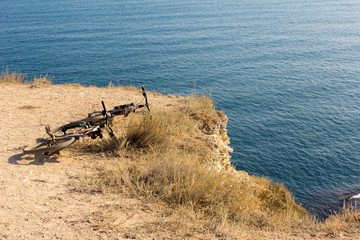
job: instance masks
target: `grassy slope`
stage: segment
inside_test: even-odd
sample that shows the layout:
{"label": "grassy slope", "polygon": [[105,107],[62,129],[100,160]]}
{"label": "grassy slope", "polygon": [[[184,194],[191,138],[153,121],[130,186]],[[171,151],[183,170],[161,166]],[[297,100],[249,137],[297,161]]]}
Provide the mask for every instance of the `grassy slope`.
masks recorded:
{"label": "grassy slope", "polygon": [[359,213],[348,209],[342,214],[332,216],[325,223],[319,222],[313,217],[308,215],[305,209],[295,203],[293,195],[282,185],[274,183],[264,178],[253,176],[244,177],[231,169],[221,171],[211,167],[212,151],[210,145],[203,141],[204,131],[220,121],[223,114],[215,110],[210,98],[206,97],[193,96],[184,99],[178,106],[173,106],[172,111],[163,112],[159,109],[154,108],[151,114],[140,116],[131,115],[124,125],[124,120],[114,128],[122,134],[119,138],[106,140],[100,144],[86,143],[78,147],[82,149],[91,150],[95,153],[105,153],[109,157],[116,157],[119,165],[110,167],[94,177],[87,186],[87,190],[105,192],[118,191],[124,193],[130,193],[165,203],[178,211],[187,210],[187,214],[213,223],[216,229],[233,229],[225,234],[229,237],[234,237],[239,231],[256,232],[245,236],[251,239],[260,232],[271,234],[293,234],[311,236],[316,236],[320,233],[324,236],[338,236],[345,234],[352,236],[359,231]]}

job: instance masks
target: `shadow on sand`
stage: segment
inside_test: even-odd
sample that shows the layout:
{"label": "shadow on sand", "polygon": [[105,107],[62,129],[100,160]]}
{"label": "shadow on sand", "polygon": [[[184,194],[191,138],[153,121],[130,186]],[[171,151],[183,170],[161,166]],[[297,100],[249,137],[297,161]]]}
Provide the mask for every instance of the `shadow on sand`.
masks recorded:
{"label": "shadow on sand", "polygon": [[21,154],[16,154],[12,156],[8,159],[8,163],[16,165],[43,165],[46,163],[59,163],[58,158],[58,154],[46,155],[40,154],[30,155],[26,155],[23,153],[19,153]]}
{"label": "shadow on sand", "polygon": [[[38,154],[33,154],[27,155],[23,153],[19,153],[21,154],[16,154],[12,156],[8,159],[8,163],[15,165],[43,165],[46,163],[59,163],[58,159],[59,155],[55,153],[47,155],[44,155],[40,153]],[[35,143],[39,143],[44,141],[46,139],[42,138],[37,138]],[[15,149],[13,150],[18,150],[22,149],[21,146],[20,148]]]}

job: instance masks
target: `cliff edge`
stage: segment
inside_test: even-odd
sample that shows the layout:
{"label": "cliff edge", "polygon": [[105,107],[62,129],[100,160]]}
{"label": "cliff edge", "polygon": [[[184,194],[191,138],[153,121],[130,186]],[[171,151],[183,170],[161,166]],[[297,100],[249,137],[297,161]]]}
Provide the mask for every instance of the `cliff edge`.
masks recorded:
{"label": "cliff edge", "polygon": [[325,225],[317,224],[303,208],[295,203],[292,194],[282,186],[266,179],[250,176],[245,172],[235,170],[230,161],[229,139],[226,128],[227,116],[214,108],[211,99],[201,96],[180,97],[149,93],[151,113],[140,111],[126,118],[122,117],[114,119],[114,130],[117,137],[82,141],[56,155],[45,156],[24,155],[21,149],[45,135],[45,125],[53,128],[84,117],[95,108],[101,110],[100,101],[104,101],[109,108],[126,103],[142,101],[141,92],[134,88],[101,88],[76,85],[21,84],[3,83],[0,90],[0,116],[2,137],[0,143],[0,238],[5,239],[177,239],[253,239],[257,237],[267,239],[289,238],[296,239],[310,238],[323,239],[342,234],[343,239],[352,239],[358,232],[358,222],[345,221],[339,226],[339,217]]}

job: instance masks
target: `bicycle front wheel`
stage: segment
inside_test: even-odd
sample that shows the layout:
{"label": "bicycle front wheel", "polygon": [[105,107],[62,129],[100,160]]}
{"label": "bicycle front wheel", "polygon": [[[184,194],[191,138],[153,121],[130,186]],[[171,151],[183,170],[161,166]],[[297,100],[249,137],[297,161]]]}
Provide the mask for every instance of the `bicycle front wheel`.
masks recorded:
{"label": "bicycle front wheel", "polygon": [[64,138],[56,140],[56,142],[52,143],[51,140],[48,140],[44,142],[39,143],[35,145],[24,148],[23,151],[24,154],[32,154],[45,153],[49,153],[60,150],[70,145],[75,142],[76,139],[73,137],[67,137],[69,138]]}

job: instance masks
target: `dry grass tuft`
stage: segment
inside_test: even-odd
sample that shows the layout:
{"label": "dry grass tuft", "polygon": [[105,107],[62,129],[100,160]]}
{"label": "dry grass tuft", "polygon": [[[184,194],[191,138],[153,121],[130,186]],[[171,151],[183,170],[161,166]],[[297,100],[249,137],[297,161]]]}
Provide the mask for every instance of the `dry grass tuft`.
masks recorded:
{"label": "dry grass tuft", "polygon": [[52,81],[54,77],[52,76],[47,75],[49,74],[44,75],[44,76],[40,74],[40,76],[38,77],[34,77],[33,81],[31,82],[30,82],[33,88],[34,87],[39,87],[48,86],[52,84]]}
{"label": "dry grass tuft", "polygon": [[208,96],[203,95],[201,96],[195,93],[192,93],[192,96],[185,98],[184,101],[183,108],[182,106],[181,111],[188,115],[200,123],[200,129],[203,129],[208,130],[210,126],[216,123],[221,122],[221,117],[225,114],[221,111],[216,111],[212,100],[210,95]]}
{"label": "dry grass tuft", "polygon": [[16,72],[9,73],[9,70],[6,66],[5,71],[3,68],[0,78],[0,83],[7,83],[16,84],[20,84],[24,83],[26,75],[26,74],[19,73],[15,71]]}
{"label": "dry grass tuft", "polygon": [[348,233],[354,231],[360,232],[360,213],[356,201],[354,205],[345,206],[345,204],[344,203],[343,209],[339,213],[335,213],[328,218],[326,220],[323,225],[323,227],[324,231],[331,235],[335,236],[340,234],[341,233]]}
{"label": "dry grass tuft", "polygon": [[166,144],[170,131],[169,122],[165,115],[158,114],[151,115],[149,114],[143,118],[140,122],[133,118],[130,122],[130,127],[126,129],[125,142],[126,147],[139,148],[154,148],[159,147]]}
{"label": "dry grass tuft", "polygon": [[120,88],[126,90],[126,91],[139,92],[140,90],[134,86],[130,85],[121,85],[119,81],[116,81],[118,82],[114,84],[112,81],[110,81],[107,86],[107,88]]}
{"label": "dry grass tuft", "polygon": [[39,77],[35,77],[30,81],[25,79],[26,75],[26,74],[19,73],[15,71],[11,73],[9,73],[9,71],[7,67],[6,66],[5,71],[3,68],[0,78],[0,83],[17,84],[31,84],[31,87],[39,87],[51,85],[53,78],[53,77],[47,74],[43,76],[41,73]]}

